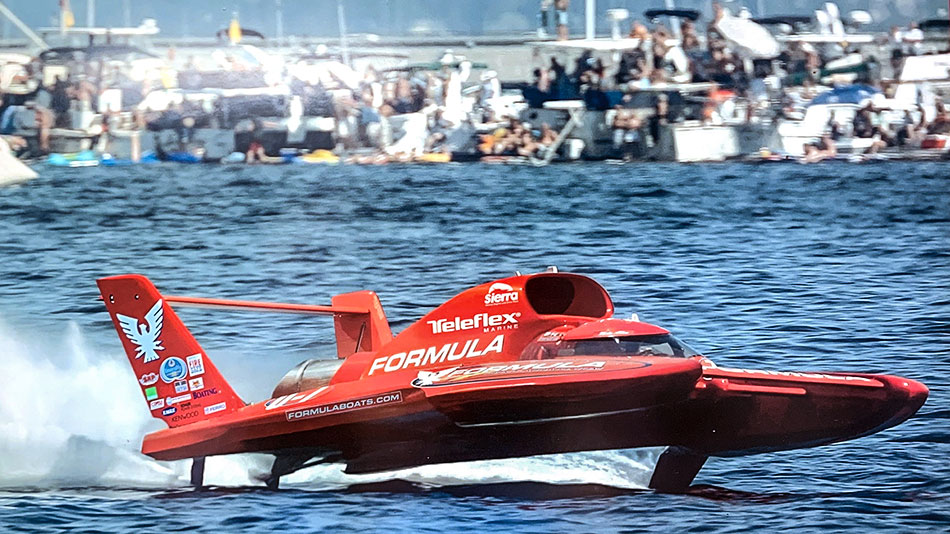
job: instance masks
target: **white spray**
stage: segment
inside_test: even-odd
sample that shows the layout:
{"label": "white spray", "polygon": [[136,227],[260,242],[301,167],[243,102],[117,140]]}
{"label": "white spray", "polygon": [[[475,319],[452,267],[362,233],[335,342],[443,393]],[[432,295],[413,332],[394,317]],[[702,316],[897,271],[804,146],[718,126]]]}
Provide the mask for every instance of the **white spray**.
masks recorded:
{"label": "white spray", "polygon": [[[0,356],[5,372],[0,375],[0,486],[77,486],[170,487],[187,485],[190,462],[158,462],[139,453],[143,434],[165,426],[151,418],[121,348],[98,353],[85,341],[78,327],[72,322],[57,331],[31,331],[13,328],[0,318]],[[629,488],[645,488],[662,447],[623,452],[608,451],[547,456],[519,459],[434,465],[386,473],[354,476],[342,474],[342,465],[321,465],[284,477],[281,485],[324,490],[398,478],[434,486],[521,481],[598,484]],[[272,457],[265,455],[236,455],[208,458],[204,483],[225,486],[261,485],[260,478],[268,472]],[[237,390],[260,389],[235,383]]]}

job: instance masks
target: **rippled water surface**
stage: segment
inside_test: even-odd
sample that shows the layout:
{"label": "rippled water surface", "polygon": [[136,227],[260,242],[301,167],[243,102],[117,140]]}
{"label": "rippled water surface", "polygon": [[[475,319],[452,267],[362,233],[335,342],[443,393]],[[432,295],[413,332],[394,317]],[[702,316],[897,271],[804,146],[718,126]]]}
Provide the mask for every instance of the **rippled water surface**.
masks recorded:
{"label": "rippled water surface", "polygon": [[[463,529],[537,532],[851,530],[933,531],[950,529],[950,165],[932,163],[832,165],[562,165],[542,169],[504,166],[276,167],[161,166],[103,169],[41,169],[41,179],[0,193],[0,396],[0,530],[142,531],[214,530],[451,532]],[[143,434],[159,427],[149,416],[94,285],[97,277],[128,272],[146,273],[164,293],[321,303],[337,292],[375,289],[396,331],[469,285],[550,265],[593,276],[611,292],[619,315],[638,312],[642,319],[668,327],[722,365],[783,370],[887,372],[921,380],[932,389],[929,400],[913,420],[873,436],[832,446],[741,458],[709,460],[690,495],[672,496],[643,491],[657,451],[617,451],[425,468],[388,475],[345,477],[335,465],[294,474],[280,493],[261,490],[255,477],[268,467],[266,456],[210,458],[207,479],[213,488],[197,492],[185,488],[187,463],[154,461],[137,453]],[[320,318],[187,311],[181,316],[244,399],[264,399],[285,371],[303,358],[333,354],[331,325]]]}

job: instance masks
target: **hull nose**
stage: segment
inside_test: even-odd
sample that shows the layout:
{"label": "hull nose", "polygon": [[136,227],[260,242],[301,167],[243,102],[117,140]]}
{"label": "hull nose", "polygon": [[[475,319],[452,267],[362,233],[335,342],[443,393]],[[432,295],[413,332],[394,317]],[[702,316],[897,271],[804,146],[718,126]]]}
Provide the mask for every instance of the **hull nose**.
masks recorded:
{"label": "hull nose", "polygon": [[876,376],[875,378],[885,383],[891,395],[899,400],[894,403],[898,407],[894,414],[879,428],[887,428],[899,424],[913,416],[925,403],[929,394],[929,389],[921,382],[897,376]]}
{"label": "hull nose", "polygon": [[847,373],[782,373],[771,375],[716,370],[723,379],[708,381],[704,392],[709,398],[698,397],[698,415],[693,426],[695,433],[679,444],[715,455],[739,455],[816,446],[866,436],[902,423],[915,414],[926,401],[929,391],[923,383],[897,376]]}

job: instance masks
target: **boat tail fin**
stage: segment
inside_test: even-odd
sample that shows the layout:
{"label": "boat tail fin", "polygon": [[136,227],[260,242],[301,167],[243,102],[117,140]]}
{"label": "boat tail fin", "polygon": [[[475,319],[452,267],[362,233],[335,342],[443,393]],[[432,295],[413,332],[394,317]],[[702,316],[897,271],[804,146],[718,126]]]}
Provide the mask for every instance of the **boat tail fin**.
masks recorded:
{"label": "boat tail fin", "polygon": [[333,296],[331,302],[333,307],[348,307],[366,309],[369,313],[353,314],[334,313],[334,323],[337,345],[338,357],[343,359],[357,352],[377,351],[384,345],[392,340],[393,336],[387,319],[377,294],[372,291],[360,291]]}
{"label": "boat tail fin", "polygon": [[139,275],[120,275],[97,280],[101,294],[153,417],[164,421],[171,427],[177,427],[221,416],[242,407],[244,403],[223,377],[179,318],[155,287],[146,277]]}

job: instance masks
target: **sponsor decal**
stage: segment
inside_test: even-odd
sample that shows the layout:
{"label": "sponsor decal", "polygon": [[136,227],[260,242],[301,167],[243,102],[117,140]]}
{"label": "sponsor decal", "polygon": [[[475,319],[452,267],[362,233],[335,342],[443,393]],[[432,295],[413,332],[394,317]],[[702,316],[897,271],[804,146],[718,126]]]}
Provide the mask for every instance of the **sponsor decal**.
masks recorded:
{"label": "sponsor decal", "polygon": [[200,378],[194,378],[188,381],[190,391],[195,391],[200,390],[204,388],[203,379],[199,377]]}
{"label": "sponsor decal", "polygon": [[149,372],[151,373],[146,373],[140,376],[138,382],[143,386],[149,386],[155,384],[158,380],[158,374],[153,372]]}
{"label": "sponsor decal", "polygon": [[177,414],[171,418],[171,422],[179,422],[197,417],[201,413],[197,410]]}
{"label": "sponsor decal", "polygon": [[144,392],[147,400],[153,400],[158,398],[157,389],[156,387],[149,387],[144,390]]}
{"label": "sponsor decal", "polygon": [[174,382],[175,393],[183,393],[188,391],[188,386],[187,381],[183,380],[179,380]]}
{"label": "sponsor decal", "polygon": [[313,418],[321,416],[347,412],[383,405],[401,403],[402,399],[401,391],[394,392],[351,400],[305,408],[285,412],[288,421],[294,421]]}
{"label": "sponsor decal", "polygon": [[149,402],[149,406],[150,410],[154,410],[164,408],[165,404],[165,399],[164,399],[158,398],[160,399],[153,400]]}
{"label": "sponsor decal", "polygon": [[873,382],[873,380],[863,377],[854,376],[836,375],[832,375],[817,373],[809,373],[789,371],[752,370],[731,368],[718,368],[718,370],[729,372],[752,374],[762,374],[772,376],[800,378],[823,379],[864,382]]}
{"label": "sponsor decal", "polygon": [[184,360],[177,357],[167,357],[161,364],[159,371],[161,379],[166,383],[171,383],[180,379],[185,378],[187,372]]}
{"label": "sponsor decal", "polygon": [[287,395],[265,401],[265,410],[271,410],[289,405],[304,403],[325,391],[328,387],[324,386],[308,393],[302,393]]}
{"label": "sponsor decal", "polygon": [[484,304],[487,306],[493,306],[502,304],[517,303],[519,300],[519,294],[511,285],[499,282],[491,284],[484,298]]}
{"label": "sponsor decal", "polygon": [[555,342],[559,341],[564,338],[564,333],[560,332],[552,331],[548,331],[541,335],[537,340],[539,342]]}
{"label": "sponsor decal", "polygon": [[146,314],[144,318],[144,325],[136,318],[117,313],[116,318],[124,334],[135,347],[135,360],[144,356],[143,364],[160,359],[157,351],[165,350],[160,339],[163,326],[163,302],[160,298]]}
{"label": "sponsor decal", "polygon": [[188,372],[190,377],[191,375],[193,377],[204,374],[204,370],[202,354],[198,353],[187,357]]}
{"label": "sponsor decal", "polygon": [[[473,378],[484,379],[490,379],[503,378],[507,375],[534,372],[542,375],[560,372],[594,371],[603,369],[606,365],[605,361],[576,362],[570,361],[537,361],[532,362],[496,365],[492,365],[464,368],[452,368],[433,373],[421,371],[411,383],[414,387],[424,387],[438,385],[447,385],[466,382]],[[635,362],[641,366],[645,367],[651,364],[644,362]],[[537,376],[535,373],[529,376]]]}
{"label": "sponsor decal", "polygon": [[222,411],[226,409],[226,402],[221,402],[204,408],[204,414],[207,415]]}
{"label": "sponsor decal", "polygon": [[453,372],[459,368],[457,367],[449,368],[434,372],[424,371],[420,371],[417,376],[411,383],[414,387],[420,387],[429,386],[434,384]]}
{"label": "sponsor decal", "polygon": [[218,394],[219,390],[216,388],[210,388],[206,390],[193,392],[192,395],[195,400],[202,398],[207,397]]}
{"label": "sponsor decal", "polygon": [[377,371],[391,372],[412,367],[423,367],[448,361],[457,361],[463,358],[470,358],[482,356],[491,353],[501,353],[503,349],[504,335],[498,335],[483,349],[479,349],[480,339],[471,339],[466,341],[459,352],[458,350],[461,342],[448,343],[440,347],[432,346],[425,349],[417,349],[378,358],[373,361],[368,375],[373,375]]}
{"label": "sponsor decal", "polygon": [[518,319],[521,315],[521,312],[493,314],[480,313],[468,318],[456,317],[452,319],[440,319],[426,322],[431,326],[432,334],[467,331],[480,328],[485,333],[501,330],[508,330],[518,328]]}
{"label": "sponsor decal", "polygon": [[632,332],[621,330],[607,330],[599,332],[596,336],[599,337],[616,337],[631,336],[636,335]]}
{"label": "sponsor decal", "polygon": [[173,397],[169,397],[165,398],[167,405],[171,406],[171,405],[191,400],[191,396],[188,394],[184,394],[186,395],[181,395]]}
{"label": "sponsor decal", "polygon": [[178,411],[176,407],[169,407],[167,408],[166,408],[161,412],[163,416],[169,416],[174,414]]}

